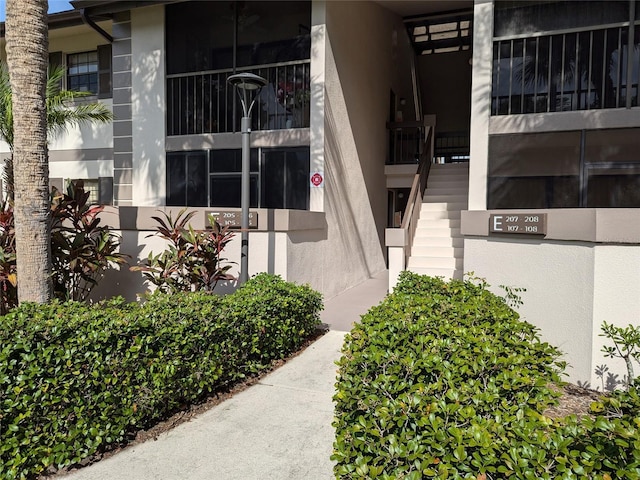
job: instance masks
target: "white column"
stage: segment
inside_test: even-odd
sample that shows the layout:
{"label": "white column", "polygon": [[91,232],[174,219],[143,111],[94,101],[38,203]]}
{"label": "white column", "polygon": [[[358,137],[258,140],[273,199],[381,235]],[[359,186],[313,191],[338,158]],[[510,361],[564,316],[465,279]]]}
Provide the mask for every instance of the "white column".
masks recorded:
{"label": "white column", "polygon": [[491,94],[493,55],[493,15],[494,5],[492,0],[475,0],[474,11],[473,46],[473,65],[471,103],[471,116],[469,190],[468,210],[486,210],[488,159],[488,145],[489,125],[491,106]]}
{"label": "white column", "polygon": [[[326,6],[325,1],[312,1],[311,55],[311,63],[310,70],[311,78],[310,133],[310,154],[311,158],[310,169],[311,174],[318,173],[324,176],[324,125],[325,117],[324,106],[326,30]],[[324,197],[325,187],[324,183],[319,187],[310,186],[310,211],[324,211]]]}

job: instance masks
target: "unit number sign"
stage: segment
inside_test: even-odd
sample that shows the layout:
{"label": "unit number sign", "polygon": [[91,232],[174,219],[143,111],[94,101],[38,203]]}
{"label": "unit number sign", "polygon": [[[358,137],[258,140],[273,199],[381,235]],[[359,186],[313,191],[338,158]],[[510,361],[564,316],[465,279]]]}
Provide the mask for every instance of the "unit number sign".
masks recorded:
{"label": "unit number sign", "polygon": [[543,213],[529,213],[525,214],[515,213],[507,214],[491,214],[489,220],[489,229],[490,233],[524,234],[533,235],[543,235],[547,234],[546,221],[547,214]]}
{"label": "unit number sign", "polygon": [[[227,226],[230,228],[241,228],[241,212],[237,211],[209,211],[205,213],[205,216],[212,215],[216,218],[217,222],[223,227]],[[258,224],[258,216],[257,212],[251,211],[249,213],[249,228],[257,228]]]}

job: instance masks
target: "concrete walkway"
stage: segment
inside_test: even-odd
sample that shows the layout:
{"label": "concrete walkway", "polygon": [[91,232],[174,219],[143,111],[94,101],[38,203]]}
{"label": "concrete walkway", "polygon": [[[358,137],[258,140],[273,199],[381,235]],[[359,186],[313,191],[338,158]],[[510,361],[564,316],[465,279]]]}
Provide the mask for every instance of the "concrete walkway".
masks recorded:
{"label": "concrete walkway", "polygon": [[62,477],[66,480],[278,480],[333,480],[333,463],[330,459],[334,437],[332,400],[336,373],[335,361],[339,358],[345,332],[372,306],[378,304],[386,294],[388,276],[384,273],[326,302],[322,320],[333,329],[296,357],[249,388],[194,419],[148,442],[130,447],[111,457]]}

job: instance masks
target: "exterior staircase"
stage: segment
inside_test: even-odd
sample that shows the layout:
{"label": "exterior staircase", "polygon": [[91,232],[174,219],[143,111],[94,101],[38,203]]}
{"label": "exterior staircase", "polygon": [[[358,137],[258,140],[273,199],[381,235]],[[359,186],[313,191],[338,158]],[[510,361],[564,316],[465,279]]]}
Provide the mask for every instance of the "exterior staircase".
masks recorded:
{"label": "exterior staircase", "polygon": [[431,166],[418,222],[407,266],[407,270],[431,276],[440,276],[446,279],[463,279],[463,257],[464,245],[460,230],[460,211],[468,209],[468,197],[469,167],[468,163],[454,163],[452,164],[435,164]]}

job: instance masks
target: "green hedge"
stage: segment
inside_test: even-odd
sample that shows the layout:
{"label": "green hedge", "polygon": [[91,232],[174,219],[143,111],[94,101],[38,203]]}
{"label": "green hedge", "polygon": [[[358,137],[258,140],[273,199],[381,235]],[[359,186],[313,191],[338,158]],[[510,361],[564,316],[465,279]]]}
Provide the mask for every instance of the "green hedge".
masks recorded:
{"label": "green hedge", "polygon": [[250,280],[233,294],[223,297],[201,293],[152,295],[144,305],[128,304],[119,299],[90,306],[79,303],[54,303],[42,306],[24,305],[0,319],[0,479],[32,477],[52,466],[57,468],[76,463],[111,444],[126,442],[134,432],[249,375],[265,369],[273,359],[281,358],[297,349],[318,325],[322,302],[320,294],[305,286],[297,286],[270,275],[262,274]]}
{"label": "green hedge", "polygon": [[335,473],[338,478],[420,479],[424,478],[519,479],[640,479],[640,405],[636,388],[593,405],[593,418],[552,420],[541,414],[558,397],[548,385],[558,382],[563,367],[557,349],[539,341],[536,329],[518,318],[502,299],[489,292],[484,284],[456,281],[448,282],[405,272],[393,293],[369,312],[347,337],[339,365],[336,401],[336,440],[334,446]]}

